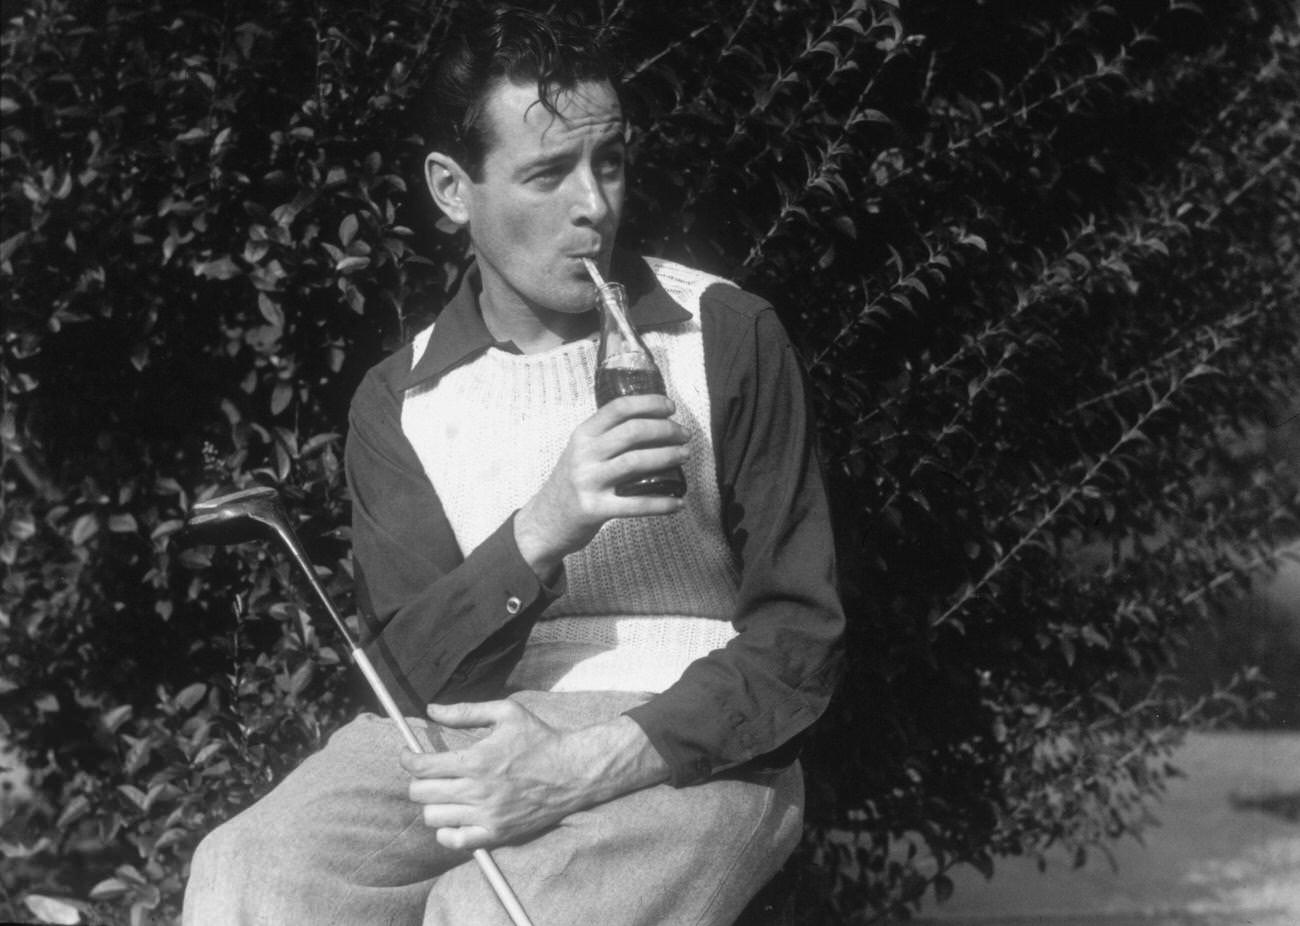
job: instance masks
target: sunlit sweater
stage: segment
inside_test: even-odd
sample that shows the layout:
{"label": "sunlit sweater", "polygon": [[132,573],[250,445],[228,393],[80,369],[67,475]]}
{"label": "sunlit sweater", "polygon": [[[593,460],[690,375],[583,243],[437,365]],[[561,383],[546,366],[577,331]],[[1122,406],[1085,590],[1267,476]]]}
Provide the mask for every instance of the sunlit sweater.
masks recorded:
{"label": "sunlit sweater", "polygon": [[[692,313],[691,321],[642,332],[663,373],[680,423],[690,433],[686,509],[669,517],[621,519],[607,523],[587,547],[565,558],[567,589],[536,624],[510,683],[516,687],[549,690],[615,690],[659,692],[672,685],[691,662],[731,640],[739,576],[721,528],[699,312],[700,294],[718,278],[666,262],[650,261],[660,283],[675,300]],[[402,407],[402,427],[442,502],[462,552],[469,553],[533,495],[553,469],[574,429],[594,412],[595,339],[587,339],[539,353],[521,354],[494,348],[444,375],[431,386],[408,391]],[[413,365],[424,354],[432,328],[415,338]]]}

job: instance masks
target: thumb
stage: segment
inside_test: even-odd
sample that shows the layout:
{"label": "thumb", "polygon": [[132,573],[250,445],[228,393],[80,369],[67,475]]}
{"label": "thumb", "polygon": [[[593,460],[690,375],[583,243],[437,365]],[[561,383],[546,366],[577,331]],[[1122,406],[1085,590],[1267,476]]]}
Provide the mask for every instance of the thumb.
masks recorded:
{"label": "thumb", "polygon": [[436,723],[451,728],[469,728],[493,726],[503,721],[511,709],[510,703],[505,701],[488,701],[451,704],[428,704],[426,712],[429,718]]}

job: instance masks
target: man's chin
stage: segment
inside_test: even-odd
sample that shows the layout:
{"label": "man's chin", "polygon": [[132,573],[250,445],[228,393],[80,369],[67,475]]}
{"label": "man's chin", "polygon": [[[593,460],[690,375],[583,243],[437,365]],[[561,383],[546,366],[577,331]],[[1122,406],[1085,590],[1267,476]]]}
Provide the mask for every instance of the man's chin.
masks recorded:
{"label": "man's chin", "polygon": [[583,314],[590,311],[596,307],[597,292],[594,284],[583,274],[582,279],[573,281],[573,285],[564,287],[564,292],[556,293],[554,299],[546,306],[549,310],[560,314],[573,315]]}

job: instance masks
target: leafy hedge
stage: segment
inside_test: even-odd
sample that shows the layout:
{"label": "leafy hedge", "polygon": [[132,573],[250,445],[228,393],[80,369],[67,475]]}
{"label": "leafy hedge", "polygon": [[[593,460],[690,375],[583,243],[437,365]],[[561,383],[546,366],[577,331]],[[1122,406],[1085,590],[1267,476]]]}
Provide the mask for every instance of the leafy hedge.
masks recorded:
{"label": "leafy hedge", "polygon": [[[1266,686],[1249,671],[1209,699],[1187,699],[1167,680],[1182,641],[1298,533],[1297,476],[1244,439],[1278,423],[1297,386],[1300,32],[1288,4],[1141,0],[1114,6],[957,0],[618,2],[584,4],[623,44],[635,179],[624,243],[721,272],[774,301],[808,362],[834,501],[852,656],[848,682],[808,746],[809,833],[779,895],[799,923],[853,922],[905,915],[927,896],[947,897],[950,866],[1065,845],[1079,854],[1141,828],[1177,736],[1190,725],[1259,706]],[[296,604],[288,568],[257,546],[179,553],[169,542],[193,500],[222,481],[279,486],[341,601],[350,593],[346,495],[339,464],[346,403],[363,370],[432,318],[464,266],[464,241],[438,230],[418,179],[422,146],[407,108],[444,35],[454,2],[303,0],[182,4],[150,0],[30,0],[5,4],[0,275],[5,309],[0,697],[4,729],[30,764],[37,798],[1,830],[0,916],[86,916],[137,923],[176,915],[188,856],[203,832],[262,793],[359,703],[356,684]]]}

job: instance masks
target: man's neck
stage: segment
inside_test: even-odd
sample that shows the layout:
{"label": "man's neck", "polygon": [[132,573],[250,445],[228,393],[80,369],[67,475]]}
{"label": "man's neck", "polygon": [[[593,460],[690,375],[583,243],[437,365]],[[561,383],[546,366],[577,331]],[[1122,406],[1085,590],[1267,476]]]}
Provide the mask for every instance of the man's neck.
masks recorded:
{"label": "man's neck", "polygon": [[599,319],[595,309],[579,314],[559,312],[522,305],[509,300],[494,300],[486,285],[478,295],[479,308],[485,325],[494,339],[500,342],[511,342],[523,353],[537,353],[594,334],[598,331]]}

